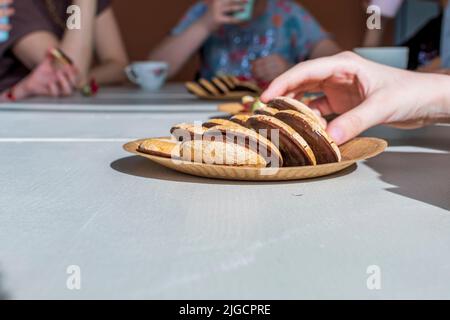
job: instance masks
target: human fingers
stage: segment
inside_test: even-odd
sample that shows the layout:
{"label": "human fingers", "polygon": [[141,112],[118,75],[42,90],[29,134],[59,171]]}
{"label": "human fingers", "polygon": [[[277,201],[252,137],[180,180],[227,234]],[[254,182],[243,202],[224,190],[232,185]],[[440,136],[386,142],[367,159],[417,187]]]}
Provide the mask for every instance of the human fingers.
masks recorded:
{"label": "human fingers", "polygon": [[233,5],[244,6],[248,3],[248,0],[214,0],[215,3],[214,4],[221,8]]}
{"label": "human fingers", "polygon": [[243,9],[244,11],[244,4],[241,4],[232,2],[224,5],[220,8],[222,14],[230,14],[242,11]]}
{"label": "human fingers", "polygon": [[304,90],[304,84],[308,84],[308,86],[314,86],[337,73],[337,72],[356,73],[355,67],[352,62],[355,57],[354,53],[344,53],[329,57],[316,59],[301,63],[286,72],[274,80],[261,97],[262,101],[266,102],[278,96],[284,95],[292,91],[299,90]]}
{"label": "human fingers", "polygon": [[57,82],[51,82],[47,84],[48,95],[54,97],[59,97],[60,95],[60,89],[58,87]]}
{"label": "human fingers", "polygon": [[264,65],[260,66],[256,65],[252,68],[253,77],[258,80],[266,82],[270,82],[271,81],[275,78],[276,74],[277,73],[274,73],[273,69],[268,66]]}
{"label": "human fingers", "polygon": [[59,92],[63,95],[66,96],[70,96],[73,92],[73,88],[70,82],[70,81],[62,71],[61,70],[56,72],[57,84],[59,88]]}
{"label": "human fingers", "polygon": [[252,72],[255,74],[261,74],[262,71],[265,66],[265,58],[258,58],[260,59],[256,59],[251,62]]}
{"label": "human fingers", "polygon": [[263,75],[262,70],[259,68],[252,68],[252,74],[253,78],[258,79],[260,79]]}
{"label": "human fingers", "polygon": [[61,71],[66,78],[69,82],[72,87],[77,87],[78,83],[79,74],[77,69],[76,68],[76,67],[69,65],[62,67],[61,70]]}
{"label": "human fingers", "polygon": [[241,20],[237,19],[234,15],[234,13],[240,12],[244,10],[244,8],[246,1],[240,0],[222,0],[212,8],[217,21],[221,24],[238,24],[242,22]]}
{"label": "human fingers", "polygon": [[340,145],[354,138],[367,129],[379,124],[383,123],[387,116],[376,106],[380,105],[374,98],[370,98],[355,108],[348,111],[337,118],[330,123],[327,128],[327,131],[339,146]]}
{"label": "human fingers", "polygon": [[241,0],[218,0],[212,7],[216,14],[226,15],[227,14],[231,14],[234,12],[238,12],[243,10],[246,3]]}
{"label": "human fingers", "polygon": [[262,58],[255,61],[255,62],[252,66],[254,73],[259,75],[260,77],[269,82],[273,80],[288,68],[284,61],[274,56],[270,56],[268,57]]}
{"label": "human fingers", "polygon": [[220,22],[223,24],[238,24],[242,23],[242,21],[238,19],[233,16],[223,16]]}
{"label": "human fingers", "polygon": [[276,55],[271,55],[269,56],[263,57],[256,59],[251,63],[253,63],[255,67],[266,67],[275,65],[279,64],[279,57]]}

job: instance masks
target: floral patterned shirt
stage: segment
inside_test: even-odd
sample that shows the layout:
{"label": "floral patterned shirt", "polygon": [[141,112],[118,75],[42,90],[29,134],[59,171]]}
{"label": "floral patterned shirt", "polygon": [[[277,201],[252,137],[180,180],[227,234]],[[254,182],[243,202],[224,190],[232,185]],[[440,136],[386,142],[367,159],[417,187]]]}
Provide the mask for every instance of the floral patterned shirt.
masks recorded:
{"label": "floral patterned shirt", "polygon": [[[225,25],[211,35],[204,44],[201,51],[202,55],[201,77],[210,78],[219,73],[251,78],[251,72],[252,60],[272,55],[278,54],[292,64],[298,63],[307,59],[315,45],[322,40],[328,38],[328,34],[324,31],[313,17],[303,8],[291,0],[268,0],[265,12],[260,16],[240,25]],[[172,31],[172,35],[178,35],[182,33],[207,12],[208,8],[204,1],[200,1],[192,7],[178,25]]]}
{"label": "floral patterned shirt", "polygon": [[445,9],[442,27],[441,44],[441,53],[442,67],[445,68],[450,68],[450,2],[449,2],[446,7]]}

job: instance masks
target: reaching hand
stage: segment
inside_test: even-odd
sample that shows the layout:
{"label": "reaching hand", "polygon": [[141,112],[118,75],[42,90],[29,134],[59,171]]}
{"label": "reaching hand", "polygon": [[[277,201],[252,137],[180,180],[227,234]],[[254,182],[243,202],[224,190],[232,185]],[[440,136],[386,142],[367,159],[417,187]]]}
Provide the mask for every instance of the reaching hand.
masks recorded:
{"label": "reaching hand", "polygon": [[13,94],[14,99],[19,100],[29,97],[36,96],[50,96],[54,97],[69,96],[74,92],[78,82],[76,68],[70,65],[61,66],[54,62],[53,58],[51,56],[47,56],[44,61],[39,64],[29,75],[14,87]]}
{"label": "reaching hand", "polygon": [[416,127],[441,120],[450,118],[450,96],[448,89],[450,85],[450,77],[441,75],[435,75],[416,73],[393,68],[377,64],[364,59],[351,52],[346,52],[331,57],[316,59],[301,63],[276,79],[262,95],[262,100],[266,102],[278,96],[285,95],[296,97],[302,96],[306,92],[323,92],[325,96],[312,102],[311,107],[318,109],[322,115],[337,114],[342,115],[329,124],[327,130],[337,143],[341,144],[355,137],[365,130],[378,124],[390,124],[402,127]]}

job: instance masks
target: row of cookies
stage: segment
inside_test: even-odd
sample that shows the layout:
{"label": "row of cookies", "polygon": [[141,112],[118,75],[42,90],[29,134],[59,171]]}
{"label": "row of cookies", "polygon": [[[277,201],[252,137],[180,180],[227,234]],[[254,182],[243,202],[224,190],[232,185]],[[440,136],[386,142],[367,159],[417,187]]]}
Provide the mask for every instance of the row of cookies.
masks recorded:
{"label": "row of cookies", "polygon": [[341,155],[338,147],[325,131],[320,118],[305,105],[296,100],[285,97],[280,97],[257,109],[253,115],[237,115],[228,120],[224,119],[211,119],[199,125],[183,123],[171,128],[172,140],[147,140],[140,145],[139,150],[148,154],[196,162],[236,166],[267,167],[289,167],[318,165],[341,161]]}
{"label": "row of cookies", "polygon": [[[240,114],[254,114],[257,110],[261,108],[266,107],[266,105],[260,102],[258,98],[254,96],[243,96],[239,102],[223,103],[218,105],[218,111],[226,113],[233,115]],[[303,97],[300,101],[307,106],[312,101],[320,97],[316,95],[315,96],[311,95],[307,97]]]}

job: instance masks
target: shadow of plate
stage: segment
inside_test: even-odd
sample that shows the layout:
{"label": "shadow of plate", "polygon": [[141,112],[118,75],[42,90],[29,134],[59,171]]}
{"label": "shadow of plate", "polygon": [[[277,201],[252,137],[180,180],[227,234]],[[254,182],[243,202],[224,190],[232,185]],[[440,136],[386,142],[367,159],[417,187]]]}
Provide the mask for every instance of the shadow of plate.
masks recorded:
{"label": "shadow of plate", "polygon": [[129,156],[117,160],[111,163],[110,167],[114,170],[121,173],[137,177],[176,182],[192,183],[197,184],[233,185],[271,185],[292,184],[307,183],[313,181],[319,181],[338,178],[349,174],[355,171],[357,167],[356,164],[336,174],[324,177],[312,179],[291,181],[271,182],[263,181],[259,182],[222,180],[205,178],[201,177],[193,176],[175,171],[164,167],[140,156]]}

